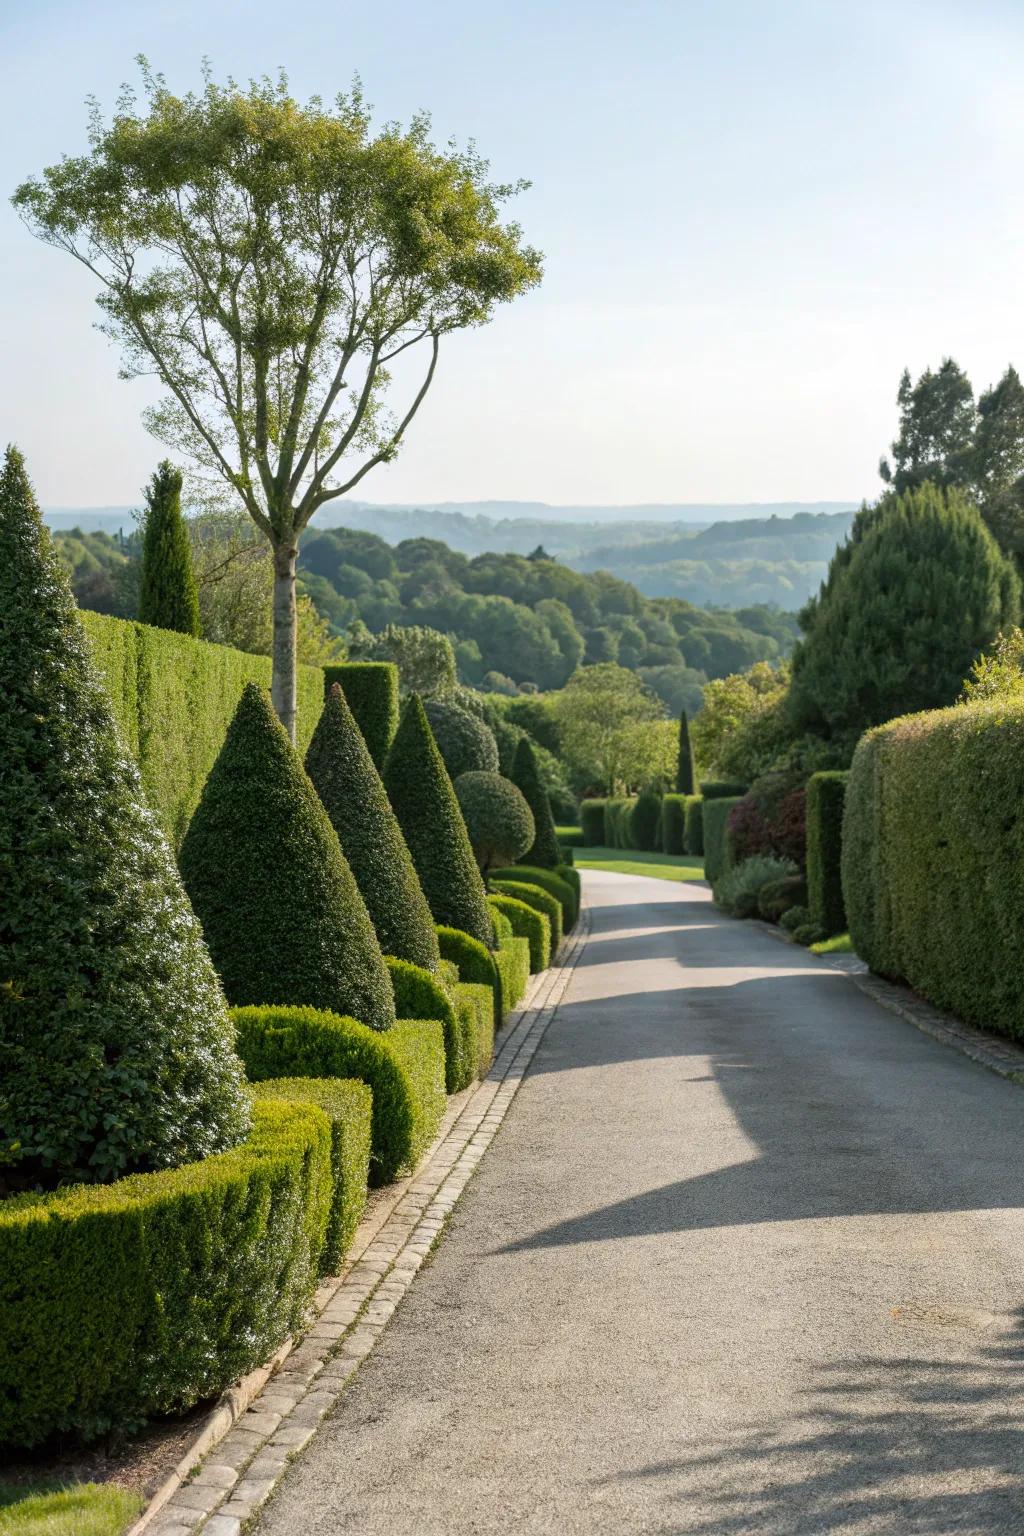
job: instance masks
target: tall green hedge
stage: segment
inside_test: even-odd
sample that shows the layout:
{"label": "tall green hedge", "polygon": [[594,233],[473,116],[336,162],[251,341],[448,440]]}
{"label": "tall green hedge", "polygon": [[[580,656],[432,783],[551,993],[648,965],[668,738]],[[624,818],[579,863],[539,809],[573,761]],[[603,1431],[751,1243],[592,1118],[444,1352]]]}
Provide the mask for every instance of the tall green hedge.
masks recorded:
{"label": "tall green hedge", "polygon": [[[270,688],[271,660],[168,631],[85,611],[81,615],[93,660],[109,695],[124,742],[138,762],[148,801],[175,849],[181,842],[247,682]],[[321,668],[299,666],[297,743],[300,753],[306,749],[322,709],[324,683]]]}
{"label": "tall green hedge", "polygon": [[905,980],[925,997],[972,1023],[1018,1039],[1024,1038],[1024,990],[1020,982],[1020,959],[1024,945],[1024,819],[1017,813],[1024,799],[1024,701],[997,700],[902,718],[866,733],[857,747],[846,790],[842,860],[844,898],[853,947],[877,973]]}
{"label": "tall green hedge", "polygon": [[373,926],[336,834],[264,690],[248,684],[180,851],[182,876],[231,1004],[303,1004],[352,1016],[377,1029],[387,1029],[394,1021],[392,990]]}
{"label": "tall green hedge", "polygon": [[742,796],[714,797],[704,800],[703,809],[704,865],[706,879],[713,884],[729,869],[731,863],[727,835],[728,818],[735,806],[739,804]]}
{"label": "tall green hedge", "polygon": [[367,908],[383,952],[433,970],[439,961],[439,953],[432,915],[424,895],[402,832],[365,742],[339,685],[332,684],[305,759],[306,770],[333,826]]}
{"label": "tall green hedge", "polygon": [[809,908],[812,922],[830,935],[842,933],[846,926],[841,872],[842,828],[847,773],[840,771],[823,771],[812,775],[807,784],[805,808],[806,830],[806,865]]}
{"label": "tall green hedge", "polygon": [[325,698],[334,682],[339,684],[378,770],[382,770],[397,727],[399,716],[399,684],[397,667],[393,662],[367,661],[328,665],[323,670],[323,687]]}
{"label": "tall green hedge", "polygon": [[701,857],[704,853],[704,833],[703,818],[704,800],[700,794],[686,797],[685,816],[684,851],[688,854]]}
{"label": "tall green hedge", "polygon": [[630,845],[635,849],[650,852],[656,851],[658,847],[661,822],[661,798],[656,791],[647,789],[641,792],[633,803],[630,813],[629,828]]}
{"label": "tall green hedge", "polygon": [[633,849],[632,822],[632,813],[635,799],[624,797],[612,797],[605,801],[604,814],[604,825],[606,846],[616,849]]}
{"label": "tall green hedge", "polygon": [[172,1170],[0,1201],[0,1444],[32,1447],[58,1432],[94,1436],[154,1414],[181,1413],[260,1364],[301,1324],[315,1286],[332,1197],[329,1121],[316,1106],[278,1100],[255,1104],[249,1139],[233,1150]]}
{"label": "tall green hedge", "polygon": [[580,815],[583,846],[597,847],[608,846],[606,839],[605,814],[606,799],[593,798],[581,800]]}
{"label": "tall green hedge", "polygon": [[532,813],[534,821],[534,840],[523,856],[524,862],[541,867],[554,867],[562,860],[548,794],[540,778],[535,756],[529,737],[524,736],[517,745],[512,765],[511,778],[522,793]]}
{"label": "tall green hedge", "polygon": [[661,847],[664,852],[672,856],[681,856],[685,848],[685,812],[688,795],[681,793],[665,793],[661,803]]}

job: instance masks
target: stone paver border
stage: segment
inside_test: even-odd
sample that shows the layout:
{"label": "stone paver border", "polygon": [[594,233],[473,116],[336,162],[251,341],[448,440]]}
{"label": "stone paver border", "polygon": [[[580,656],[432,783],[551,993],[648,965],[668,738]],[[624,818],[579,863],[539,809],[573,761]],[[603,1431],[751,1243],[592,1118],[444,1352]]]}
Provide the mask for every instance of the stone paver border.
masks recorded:
{"label": "stone paver border", "polygon": [[394,1197],[375,1207],[358,1232],[346,1268],[317,1291],[314,1320],[300,1342],[284,1345],[269,1363],[224,1394],[176,1470],[153,1499],[128,1536],[192,1536],[236,1536],[269,1495],[291,1459],[303,1449],[375,1343],[436,1242],[449,1215],[500,1126],[567,987],[591,924],[585,904],[554,965],[536,977],[524,1004],[507,1022],[488,1076],[474,1089],[452,1100],[437,1141],[413,1175],[394,1188]]}

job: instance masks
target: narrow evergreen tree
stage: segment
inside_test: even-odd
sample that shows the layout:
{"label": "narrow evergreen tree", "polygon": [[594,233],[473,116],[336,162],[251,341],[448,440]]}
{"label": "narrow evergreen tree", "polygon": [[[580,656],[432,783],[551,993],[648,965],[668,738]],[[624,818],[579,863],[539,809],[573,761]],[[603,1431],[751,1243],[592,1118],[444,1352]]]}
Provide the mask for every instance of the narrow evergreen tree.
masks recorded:
{"label": "narrow evergreen tree", "polygon": [[493,932],[483,884],[454,791],[418,695],[412,693],[407,700],[385,765],[384,784],[409,848],[420,882],[436,923],[460,930],[492,948]]}
{"label": "narrow evergreen tree", "polygon": [[231,1004],[308,1005],[354,1018],[376,1029],[387,1029],[394,1021],[393,992],[373,926],[336,834],[265,691],[253,683],[246,686],[179,853],[182,874]]}
{"label": "narrow evergreen tree", "polygon": [[248,1109],[225,1001],[166,841],[144,800],[137,769],[122,751],[108,700],[92,667],[66,575],[43,525],[20,453],[10,448],[0,477],[0,1190],[72,1180],[96,1181],[197,1159],[237,1143],[247,1129]]}
{"label": "narrow evergreen tree", "polygon": [[684,708],[680,714],[678,752],[675,788],[677,793],[691,795],[696,792],[696,776],[692,746],[690,738],[687,713]]}
{"label": "narrow evergreen tree", "polygon": [[362,734],[338,683],[332,684],[305,758],[306,770],[331,821],[365,903],[383,952],[436,971],[440,957],[434,922],[404,838]]}
{"label": "narrow evergreen tree", "polygon": [[144,528],[138,616],[143,623],[193,636],[201,634],[198,595],[187,528],[181,509],[182,474],[165,459],[158,467],[145,491],[147,510]]}
{"label": "narrow evergreen tree", "polygon": [[517,744],[509,777],[522,793],[533,815],[535,832],[532,844],[521,861],[531,866],[555,868],[562,860],[548,795],[540,778],[532,745],[528,736],[524,735]]}

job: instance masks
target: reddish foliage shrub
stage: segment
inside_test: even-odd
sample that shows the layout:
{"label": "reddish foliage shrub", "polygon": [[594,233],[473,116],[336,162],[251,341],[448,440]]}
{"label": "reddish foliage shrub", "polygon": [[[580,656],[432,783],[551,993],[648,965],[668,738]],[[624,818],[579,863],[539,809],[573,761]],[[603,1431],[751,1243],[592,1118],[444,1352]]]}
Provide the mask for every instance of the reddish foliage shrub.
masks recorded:
{"label": "reddish foliage shrub", "polygon": [[772,773],[758,780],[730,813],[728,828],[733,864],[757,855],[773,855],[790,859],[802,869],[806,859],[805,826],[805,789],[790,774]]}

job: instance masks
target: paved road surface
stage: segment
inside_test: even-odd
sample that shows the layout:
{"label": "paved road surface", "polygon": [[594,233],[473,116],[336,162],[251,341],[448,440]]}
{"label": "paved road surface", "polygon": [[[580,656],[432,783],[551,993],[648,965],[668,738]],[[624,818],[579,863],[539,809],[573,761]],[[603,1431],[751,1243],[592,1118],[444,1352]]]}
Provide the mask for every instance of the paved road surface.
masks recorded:
{"label": "paved road surface", "polygon": [[435,1254],[340,1405],[290,1472],[256,1526],[260,1536],[487,1536],[491,1533],[873,1533],[1024,1532],[1024,1091],[917,1032],[806,954],[716,913],[704,888],[593,872],[585,877],[595,925],[567,994],[509,1115]]}

